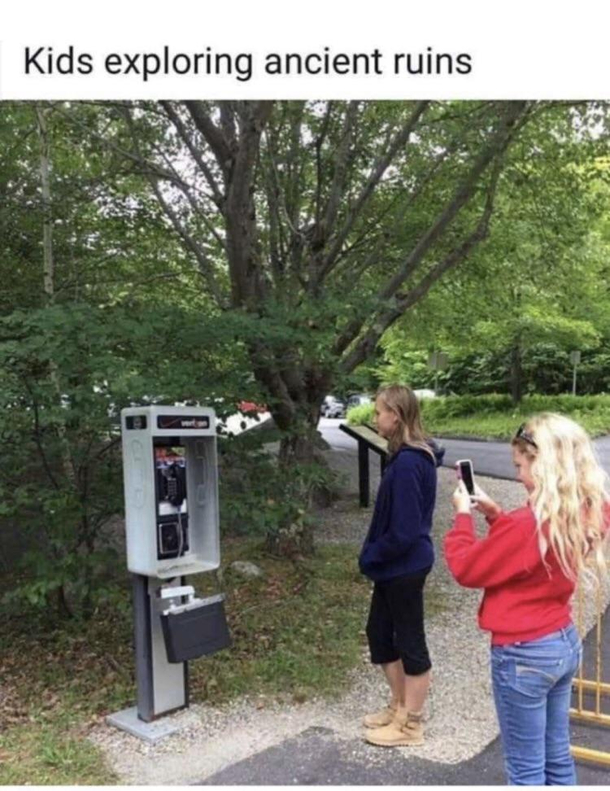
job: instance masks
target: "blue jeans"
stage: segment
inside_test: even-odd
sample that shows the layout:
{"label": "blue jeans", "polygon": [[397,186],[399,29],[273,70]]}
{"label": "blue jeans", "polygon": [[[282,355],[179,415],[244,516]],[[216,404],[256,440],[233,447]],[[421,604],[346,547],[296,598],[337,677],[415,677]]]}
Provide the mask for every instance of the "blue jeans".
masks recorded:
{"label": "blue jeans", "polygon": [[574,624],[536,640],[500,646],[492,646],[491,657],[493,691],[503,746],[508,784],[513,785],[572,785],[576,783],[574,761],[570,754],[569,713],[572,679],[580,663],[582,648],[580,639]]}

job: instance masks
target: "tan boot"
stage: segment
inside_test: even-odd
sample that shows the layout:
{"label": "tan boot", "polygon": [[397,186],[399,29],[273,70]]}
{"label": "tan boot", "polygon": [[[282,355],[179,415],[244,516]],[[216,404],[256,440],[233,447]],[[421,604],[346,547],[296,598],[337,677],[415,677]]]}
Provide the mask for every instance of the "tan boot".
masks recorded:
{"label": "tan boot", "polygon": [[422,713],[406,712],[404,715],[398,714],[391,723],[383,727],[368,731],[365,735],[366,741],[374,745],[390,747],[397,746],[418,746],[424,744],[424,738],[422,718]]}
{"label": "tan boot", "polygon": [[363,725],[367,728],[379,728],[390,724],[393,720],[396,714],[396,708],[390,704],[377,712],[367,714],[363,719]]}

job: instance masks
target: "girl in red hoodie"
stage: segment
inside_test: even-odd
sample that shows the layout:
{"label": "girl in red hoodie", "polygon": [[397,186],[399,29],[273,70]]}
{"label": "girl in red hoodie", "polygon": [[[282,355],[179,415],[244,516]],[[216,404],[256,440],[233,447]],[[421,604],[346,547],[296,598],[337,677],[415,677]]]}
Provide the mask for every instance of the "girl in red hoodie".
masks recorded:
{"label": "girl in red hoodie", "polygon": [[[572,679],[581,659],[581,642],[571,616],[570,601],[579,573],[607,573],[602,546],[609,514],[606,476],[596,459],[590,439],[579,425],[561,415],[545,413],[534,416],[519,428],[511,444],[518,479],[528,491],[527,505],[506,513],[478,487],[470,497],[461,481],[454,493],[455,521],[445,540],[445,559],[456,581],[467,587],[485,589],[479,612],[479,625],[491,633],[492,684],[510,785],[573,785],[577,780],[569,746],[569,713]],[[479,540],[475,534],[471,507],[483,512],[490,526],[487,536]]]}

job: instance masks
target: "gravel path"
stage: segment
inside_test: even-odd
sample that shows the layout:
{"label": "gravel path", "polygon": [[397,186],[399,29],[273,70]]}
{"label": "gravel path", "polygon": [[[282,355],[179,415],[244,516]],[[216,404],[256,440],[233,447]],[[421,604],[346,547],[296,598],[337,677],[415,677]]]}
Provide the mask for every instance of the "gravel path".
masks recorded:
{"label": "gravel path", "polygon": [[[198,704],[171,717],[183,726],[180,732],[154,747],[105,725],[98,726],[91,733],[92,740],[102,748],[110,764],[124,784],[161,785],[186,784],[201,781],[222,769],[315,726],[329,728],[340,738],[351,740],[361,749],[362,730],[360,721],[363,714],[378,707],[387,693],[381,673],[370,665],[367,655],[363,652],[362,661],[353,673],[349,692],[339,701],[314,700],[303,704],[281,705],[263,699],[241,700],[221,708]],[[412,756],[449,764],[463,761],[479,753],[498,733],[490,686],[488,659],[489,637],[477,629],[476,618],[480,592],[457,587],[439,557],[427,585],[428,598],[431,604],[427,619],[428,640],[433,663],[433,683],[427,707],[427,736],[425,745],[418,748],[397,748],[407,763]],[[356,553],[368,525],[371,510],[358,508],[354,464],[351,454],[332,453],[328,456],[334,468],[344,474],[342,498],[330,508],[319,512],[319,541],[352,543]],[[438,497],[434,531],[437,551],[451,522],[452,511],[450,497],[455,485],[453,470],[440,469]],[[481,478],[480,483],[492,497],[510,509],[523,503],[523,488],[515,482]],[[385,750],[366,746],[372,764],[384,760]],[[589,623],[593,616],[592,604],[594,597],[586,595]],[[378,481],[378,473],[372,481],[374,494]]]}

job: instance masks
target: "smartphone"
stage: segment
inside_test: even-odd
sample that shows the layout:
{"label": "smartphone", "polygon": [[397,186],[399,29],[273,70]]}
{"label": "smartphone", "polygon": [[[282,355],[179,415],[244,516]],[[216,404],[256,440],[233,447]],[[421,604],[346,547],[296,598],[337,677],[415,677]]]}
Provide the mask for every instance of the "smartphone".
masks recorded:
{"label": "smartphone", "polygon": [[456,465],[458,478],[462,480],[470,496],[474,494],[474,475],[472,463],[470,459],[465,459],[456,461]]}

